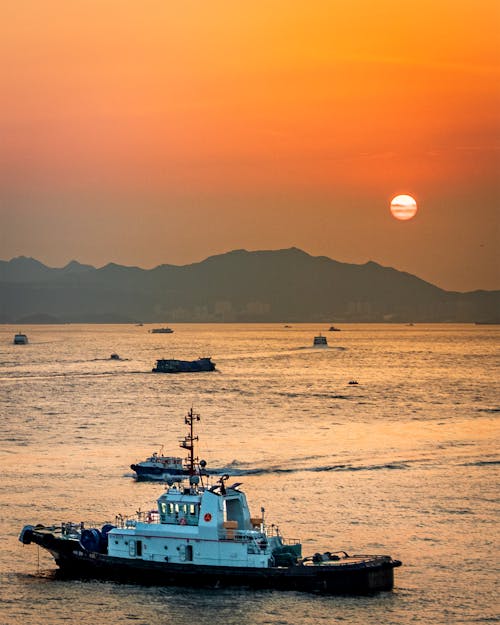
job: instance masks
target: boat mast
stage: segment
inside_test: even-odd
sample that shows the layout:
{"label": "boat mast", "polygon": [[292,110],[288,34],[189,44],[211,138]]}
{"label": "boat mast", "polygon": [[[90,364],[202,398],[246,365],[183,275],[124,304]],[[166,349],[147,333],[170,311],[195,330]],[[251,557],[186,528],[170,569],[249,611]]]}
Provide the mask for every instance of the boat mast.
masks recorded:
{"label": "boat mast", "polygon": [[198,458],[194,456],[195,441],[198,441],[198,436],[194,436],[194,421],[200,421],[200,415],[194,413],[192,407],[185,418],[185,424],[189,426],[189,434],[181,441],[180,446],[188,451],[189,455],[187,459],[187,468],[190,475],[195,475],[196,471],[195,466],[198,462]]}

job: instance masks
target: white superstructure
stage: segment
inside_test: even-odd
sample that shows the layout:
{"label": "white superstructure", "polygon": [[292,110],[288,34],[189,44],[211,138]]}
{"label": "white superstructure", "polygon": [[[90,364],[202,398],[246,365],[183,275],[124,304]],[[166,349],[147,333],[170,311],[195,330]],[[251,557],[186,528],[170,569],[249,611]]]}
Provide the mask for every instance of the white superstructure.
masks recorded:
{"label": "white superstructure", "polygon": [[123,558],[139,558],[143,560],[176,563],[192,562],[199,565],[267,567],[273,564],[273,550],[278,549],[284,544],[280,534],[269,535],[262,517],[251,517],[245,494],[238,489],[239,483],[225,487],[227,476],[223,476],[215,487],[207,488],[199,485],[199,476],[191,476],[189,486],[184,486],[178,482],[169,486],[166,492],[158,498],[158,509],[142,515],[143,520],[116,521],[118,526],[108,532],[108,555]]}

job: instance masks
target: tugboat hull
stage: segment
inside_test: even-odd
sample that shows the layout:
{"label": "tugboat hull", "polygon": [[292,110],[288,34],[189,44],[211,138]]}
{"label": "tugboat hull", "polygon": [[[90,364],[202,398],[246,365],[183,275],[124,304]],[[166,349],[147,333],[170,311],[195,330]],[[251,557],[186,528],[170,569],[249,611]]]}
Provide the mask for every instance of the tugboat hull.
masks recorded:
{"label": "tugboat hull", "polygon": [[197,587],[215,587],[232,586],[304,591],[331,594],[363,594],[392,590],[394,580],[393,569],[402,564],[388,556],[343,556],[336,560],[318,563],[307,562],[289,566],[253,567],[233,567],[198,565],[194,563],[180,564],[145,560],[141,558],[118,558],[87,550],[77,540],[59,537],[46,528],[34,528],[27,526],[22,531],[19,539],[25,544],[33,542],[48,550],[52,555],[60,569],[59,576],[75,578],[105,579],[151,585],[171,585]]}

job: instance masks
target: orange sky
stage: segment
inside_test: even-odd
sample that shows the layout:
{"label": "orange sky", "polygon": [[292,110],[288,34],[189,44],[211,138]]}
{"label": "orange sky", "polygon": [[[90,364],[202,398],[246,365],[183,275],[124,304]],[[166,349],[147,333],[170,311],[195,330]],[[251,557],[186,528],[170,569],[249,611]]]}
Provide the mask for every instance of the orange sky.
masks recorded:
{"label": "orange sky", "polygon": [[[57,267],[74,258],[100,266],[110,261],[149,267],[162,263],[188,263],[235,248],[259,249],[295,246],[345,262],[375,261],[411,272],[447,289],[500,288],[499,261],[499,53],[500,3],[496,0],[378,0],[317,0],[207,1],[16,0],[1,9],[0,64],[0,259],[25,254]],[[403,224],[389,216],[389,198],[399,193],[413,193],[420,204],[417,217]]]}

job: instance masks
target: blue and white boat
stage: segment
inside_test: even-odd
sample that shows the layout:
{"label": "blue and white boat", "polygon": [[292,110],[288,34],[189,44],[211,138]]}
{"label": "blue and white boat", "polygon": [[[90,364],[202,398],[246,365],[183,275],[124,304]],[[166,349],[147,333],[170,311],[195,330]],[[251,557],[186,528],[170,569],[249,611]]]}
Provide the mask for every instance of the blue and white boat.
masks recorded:
{"label": "blue and white boat", "polygon": [[[194,415],[191,410],[186,419],[186,423],[190,428],[189,435],[180,441],[180,447],[190,453],[184,462],[181,457],[175,456],[167,456],[163,454],[163,447],[159,453],[155,452],[144,461],[129,465],[136,474],[137,480],[160,481],[164,481],[172,477],[187,476],[191,475],[193,471],[193,463],[197,463],[197,458],[191,459],[194,443],[199,438],[194,435],[194,422],[199,420],[199,415]],[[199,470],[205,475],[206,462],[202,460],[200,464],[202,465]]]}
{"label": "blue and white boat", "polygon": [[173,476],[188,475],[187,469],[184,467],[182,458],[173,456],[166,456],[161,452],[155,452],[145,460],[130,465],[130,467],[136,474],[137,480],[154,480],[163,481],[169,477]]}

